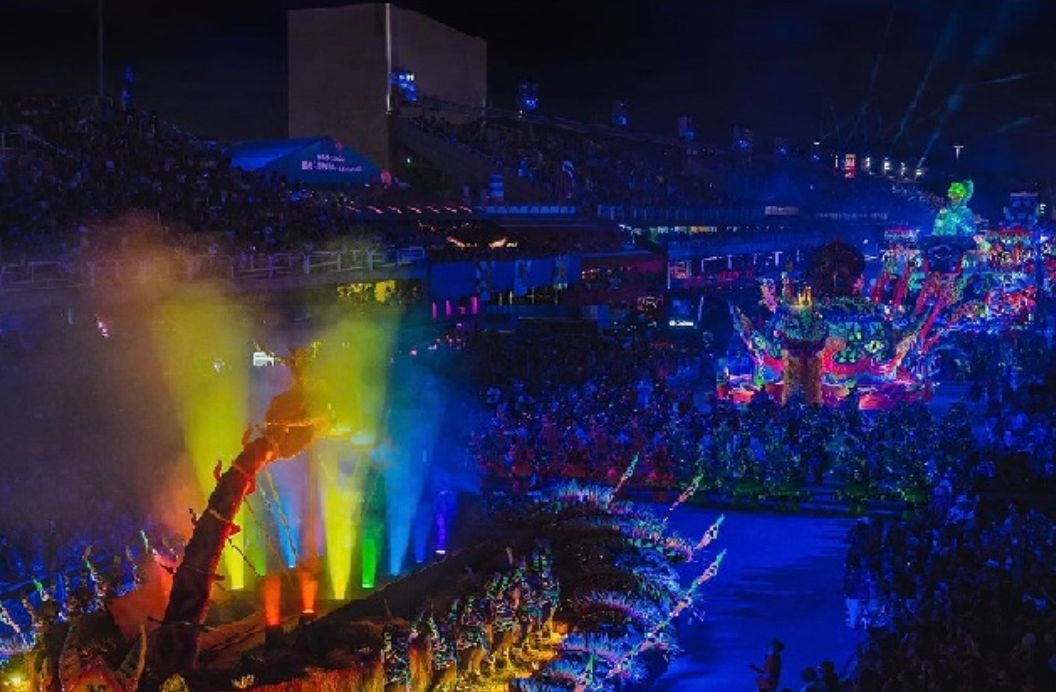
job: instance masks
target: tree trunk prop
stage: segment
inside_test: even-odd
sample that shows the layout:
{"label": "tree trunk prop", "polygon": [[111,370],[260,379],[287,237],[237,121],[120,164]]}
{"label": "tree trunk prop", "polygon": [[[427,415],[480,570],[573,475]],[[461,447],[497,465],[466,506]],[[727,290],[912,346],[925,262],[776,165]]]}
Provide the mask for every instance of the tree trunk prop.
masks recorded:
{"label": "tree trunk prop", "polygon": [[223,549],[229,538],[241,529],[233,522],[246,496],[255,490],[255,476],[270,462],[295,456],[303,451],[328,428],[328,420],[310,415],[310,399],[305,382],[306,367],[311,351],[296,350],[281,361],[291,369],[292,383],[289,389],[275,397],[269,405],[262,434],[250,440],[247,433],[242,450],[228,469],[218,479],[204,512],[196,523],[182,561],[175,574],[171,594],[162,625],[156,635],[150,656],[150,674],[153,679],[163,679],[169,675],[194,668],[198,654],[200,634],[207,610],[212,583],[222,578],[216,572]]}
{"label": "tree trunk prop", "polygon": [[807,404],[816,405],[823,403],[823,395],[821,379],[822,373],[822,366],[821,345],[813,344],[808,346],[799,346],[785,351],[785,363],[783,374],[782,404],[787,403],[789,398],[799,394]]}

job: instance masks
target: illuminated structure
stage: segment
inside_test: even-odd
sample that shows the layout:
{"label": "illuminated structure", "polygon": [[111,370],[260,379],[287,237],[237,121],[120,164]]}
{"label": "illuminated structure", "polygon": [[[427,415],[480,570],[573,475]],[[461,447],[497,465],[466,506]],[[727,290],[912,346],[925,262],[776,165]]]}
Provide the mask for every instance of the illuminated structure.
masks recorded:
{"label": "illuminated structure", "polygon": [[735,328],[749,351],[752,372],[732,372],[726,364],[720,370],[719,395],[743,403],[763,389],[783,402],[797,394],[810,403],[836,404],[855,391],[862,409],[885,408],[901,401],[924,400],[930,397],[934,348],[957,331],[1002,332],[1023,327],[1033,318],[1036,291],[1034,233],[1018,226],[976,233],[974,217],[967,203],[974,191],[970,181],[950,185],[949,204],[937,217],[931,234],[921,239],[916,229],[889,229],[880,272],[866,292],[863,253],[839,241],[820,248],[811,259],[806,285],[797,288],[785,277],[779,290],[772,282],[764,282],[762,303],[770,314],[760,326],[738,309],[733,307]]}
{"label": "illuminated structure", "polygon": [[862,408],[885,408],[899,401],[925,398],[929,391],[923,376],[924,352],[916,351],[914,359],[906,360],[911,347],[927,335],[926,320],[897,328],[886,309],[862,293],[864,258],[857,249],[838,241],[820,248],[812,257],[808,283],[797,290],[786,276],[779,290],[772,282],[763,282],[761,302],[769,314],[759,328],[740,309],[733,307],[735,328],[750,353],[752,368],[751,373],[732,373],[727,366],[720,371],[719,395],[744,404],[762,389],[783,402],[796,395],[810,403],[834,405],[856,391]]}

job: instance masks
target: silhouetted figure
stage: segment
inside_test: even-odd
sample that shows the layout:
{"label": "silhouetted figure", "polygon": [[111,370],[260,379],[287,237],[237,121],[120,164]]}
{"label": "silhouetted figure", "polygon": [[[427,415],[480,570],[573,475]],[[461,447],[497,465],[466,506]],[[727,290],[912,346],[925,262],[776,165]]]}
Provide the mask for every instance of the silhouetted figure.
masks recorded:
{"label": "silhouetted figure", "polygon": [[781,641],[774,639],[767,653],[762,667],[751,664],[751,668],[758,674],[756,678],[756,687],[759,692],[772,692],[778,689],[781,669],[781,653],[785,647]]}

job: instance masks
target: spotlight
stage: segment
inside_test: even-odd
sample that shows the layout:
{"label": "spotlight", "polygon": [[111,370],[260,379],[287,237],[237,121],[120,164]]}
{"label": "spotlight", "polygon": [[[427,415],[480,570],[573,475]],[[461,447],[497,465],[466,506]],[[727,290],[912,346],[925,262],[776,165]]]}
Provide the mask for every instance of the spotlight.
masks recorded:
{"label": "spotlight", "polygon": [[399,69],[389,74],[389,83],[397,88],[397,92],[403,102],[412,104],[416,103],[418,99],[415,80],[415,76],[412,71],[404,69]]}
{"label": "spotlight", "polygon": [[732,129],[732,148],[736,151],[751,153],[753,146],[753,133],[751,129],[740,125],[734,125]]}
{"label": "spotlight", "polygon": [[534,112],[538,107],[539,103],[538,94],[538,86],[535,82],[526,80],[520,83],[518,91],[518,102],[517,100],[518,109],[522,115],[528,113]]}
{"label": "spotlight", "polygon": [[276,364],[276,360],[274,356],[264,351],[257,350],[253,352],[252,361],[253,368],[254,367],[274,366]]}
{"label": "spotlight", "polygon": [[681,140],[685,142],[690,142],[696,139],[691,116],[683,115],[678,117],[678,135]]}

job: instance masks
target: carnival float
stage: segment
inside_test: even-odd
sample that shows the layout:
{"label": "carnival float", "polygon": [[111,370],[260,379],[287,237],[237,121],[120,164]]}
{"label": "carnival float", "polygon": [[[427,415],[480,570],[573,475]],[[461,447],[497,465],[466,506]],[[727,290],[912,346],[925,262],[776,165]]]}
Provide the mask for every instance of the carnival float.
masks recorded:
{"label": "carnival float", "polygon": [[1038,286],[1047,272],[1042,242],[1033,229],[1009,224],[993,230],[979,229],[968,203],[973,193],[971,180],[950,185],[947,205],[939,212],[928,235],[907,227],[887,230],[878,273],[867,284],[865,255],[857,247],[835,240],[812,253],[804,277],[797,281],[788,276],[761,282],[761,313],[751,316],[735,305],[730,307],[735,330],[748,353],[748,367],[739,369],[724,361],[719,364],[718,395],[738,403],[746,403],[762,391],[783,402],[796,395],[813,404],[836,405],[854,393],[861,409],[875,409],[932,398],[936,348],[957,332],[1003,333],[1023,328],[1034,318]]}

